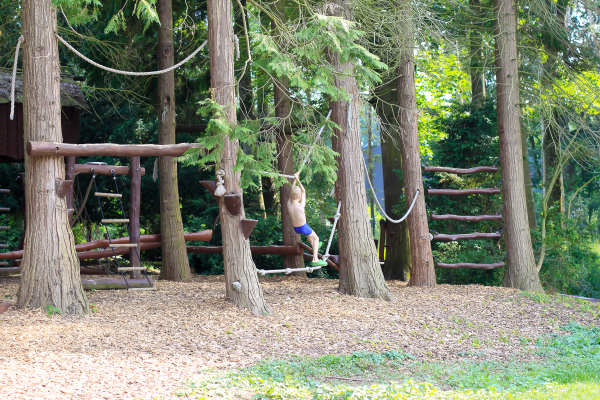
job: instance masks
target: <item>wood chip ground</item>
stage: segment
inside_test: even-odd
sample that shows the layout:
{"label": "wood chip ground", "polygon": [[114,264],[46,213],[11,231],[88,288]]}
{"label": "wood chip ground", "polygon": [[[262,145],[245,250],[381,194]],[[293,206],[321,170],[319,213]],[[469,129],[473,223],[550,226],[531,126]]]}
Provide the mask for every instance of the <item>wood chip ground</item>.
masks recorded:
{"label": "wood chip ground", "polygon": [[[282,358],[291,355],[317,356],[334,353],[400,350],[426,360],[505,360],[528,357],[527,347],[537,338],[547,333],[558,333],[561,325],[574,321],[587,325],[600,322],[590,313],[582,312],[576,303],[537,303],[515,290],[493,287],[440,285],[434,288],[412,288],[401,282],[388,282],[396,302],[357,298],[336,293],[337,281],[291,277],[269,277],[261,279],[266,298],[273,311],[273,316],[255,316],[228,303],[224,298],[224,277],[194,277],[191,283],[157,282],[158,291],[152,292],[99,291],[87,294],[99,312],[83,316],[48,316],[46,310],[21,311],[11,308],[0,316],[0,399],[171,399],[183,381],[202,368],[211,367],[224,369],[244,366],[269,357]],[[0,301],[15,304],[19,278],[0,278]]]}

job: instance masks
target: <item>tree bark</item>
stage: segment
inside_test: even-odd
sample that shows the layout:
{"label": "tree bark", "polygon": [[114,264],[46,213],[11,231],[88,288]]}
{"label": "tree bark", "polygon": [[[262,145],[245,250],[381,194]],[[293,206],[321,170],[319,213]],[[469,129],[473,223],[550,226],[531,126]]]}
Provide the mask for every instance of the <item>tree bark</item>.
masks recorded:
{"label": "tree bark", "polygon": [[[184,236],[178,188],[177,163],[170,157],[159,157],[160,214],[161,218],[162,249],[162,263],[160,275],[160,279],[185,282],[191,280],[191,275]],[[175,92],[174,71],[158,75],[158,101],[157,105],[158,123],[158,144],[176,144],[175,130],[176,126]],[[165,69],[174,65],[172,6],[171,0],[158,0],[157,6],[160,22],[160,26],[158,30],[158,70]]]}
{"label": "tree bark", "polygon": [[524,184],[520,128],[518,75],[517,62],[518,58],[516,36],[516,9],[514,0],[495,0],[496,28],[496,43],[497,115],[498,120],[503,184],[502,188],[505,207],[506,244],[508,256],[508,267],[503,282],[504,286],[530,291],[543,291],[536,268],[528,222]]}
{"label": "tree bark", "polygon": [[[83,291],[79,274],[80,267],[68,218],[66,199],[57,197],[55,179],[65,179],[65,166],[63,157],[26,157],[26,204],[27,222],[24,246],[24,254],[21,266],[21,281],[18,293],[17,308],[41,308],[51,305],[58,308],[64,314],[86,314],[89,309],[87,298]],[[56,34],[57,30],[56,9],[52,7],[50,0],[22,0],[22,31],[25,39],[23,47],[24,139],[26,143],[30,140],[62,142],[60,91],[60,67]]]}
{"label": "tree bark", "polygon": [[436,278],[428,226],[421,166],[421,162],[418,131],[418,122],[419,112],[417,108],[414,69],[414,51],[412,17],[412,11],[410,2],[405,2],[401,5],[404,24],[404,35],[401,39],[400,56],[400,61],[398,69],[398,78],[399,127],[402,137],[402,165],[404,180],[406,207],[408,209],[419,189],[419,194],[412,211],[407,218],[410,241],[412,265],[409,282],[409,286],[435,286]]}
{"label": "tree bark", "polygon": [[[341,129],[335,130],[332,140],[333,150],[339,153],[336,189],[337,198],[341,203],[341,215],[338,225],[338,235],[340,255],[340,269],[339,292],[360,297],[379,298],[390,302],[393,298],[385,282],[370,228],[364,179],[364,163],[361,145],[359,110],[362,106],[352,64],[348,62],[341,64],[337,53],[327,50],[327,59],[335,70],[334,85],[351,97],[350,101],[339,100],[330,102],[331,118]],[[351,19],[350,2],[346,0],[335,0],[334,15]]]}
{"label": "tree bark", "polygon": [[[398,176],[398,171],[402,171],[402,139],[398,130],[398,122],[396,118],[395,105],[398,101],[397,90],[398,83],[396,79],[378,89],[378,99],[377,112],[382,124],[387,125],[387,135],[384,129],[380,129],[381,140],[382,166],[384,186],[385,208],[386,213],[395,220],[402,217],[393,211],[393,208],[401,202],[404,180]],[[408,225],[406,220],[397,225],[388,222],[385,237],[385,262],[383,266],[384,277],[388,280],[397,279],[408,282],[411,265],[411,258]]]}
{"label": "tree bark", "polygon": [[473,20],[471,24],[471,29],[469,33],[470,45],[470,72],[469,70],[472,88],[472,93],[471,102],[474,104],[479,104],[484,100],[486,95],[485,86],[485,79],[482,42],[482,31],[483,27],[479,20],[481,13],[481,0],[470,0],[469,2],[473,15]]}
{"label": "tree bark", "polygon": [[[277,161],[278,169],[282,174],[291,175],[295,174],[294,158],[292,147],[291,106],[291,100],[288,93],[289,89],[289,79],[284,76],[280,76],[274,84],[273,91],[275,110],[275,117],[279,119],[281,124],[280,128],[277,134]],[[287,203],[289,199],[289,192],[292,185],[286,184],[280,187],[280,196],[281,220],[283,243],[284,246],[292,246],[302,239],[295,231],[293,223],[289,214]],[[304,268],[304,261],[302,256],[285,256],[283,259],[284,268]],[[285,13],[286,5],[286,0],[279,0],[276,4],[274,10],[283,25],[288,21]],[[276,23],[272,22],[271,24],[273,31],[275,37],[282,34],[277,27]],[[306,272],[295,272],[293,275],[307,277]]]}
{"label": "tree bark", "polygon": [[[249,241],[245,239],[241,229],[241,220],[245,218],[243,203],[238,215],[233,215],[226,209],[223,195],[219,200],[219,212],[222,228],[223,255],[226,284],[226,298],[241,308],[249,309],[253,314],[271,315],[271,310],[265,302],[254,263],[251,256]],[[208,23],[208,38],[211,78],[211,90],[217,103],[223,107],[228,124],[237,124],[236,111],[233,50],[232,9],[230,0],[209,0],[207,9]],[[240,185],[240,172],[233,172],[236,162],[239,145],[238,141],[225,136],[223,140],[223,153],[220,160],[219,167],[225,171],[225,186],[227,193],[236,193],[243,197]]]}

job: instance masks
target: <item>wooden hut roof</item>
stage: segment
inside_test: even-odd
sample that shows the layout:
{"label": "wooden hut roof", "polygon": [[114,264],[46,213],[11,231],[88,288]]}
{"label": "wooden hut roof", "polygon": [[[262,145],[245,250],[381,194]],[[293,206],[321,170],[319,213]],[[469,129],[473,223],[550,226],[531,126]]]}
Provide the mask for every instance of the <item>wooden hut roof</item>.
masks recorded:
{"label": "wooden hut roof", "polygon": [[[75,107],[83,109],[87,109],[87,102],[80,86],[72,79],[65,77],[61,77],[61,107]],[[0,104],[10,102],[11,80],[11,74],[0,72]],[[22,103],[23,98],[22,89],[22,79],[20,75],[17,75],[15,87],[15,103]]]}

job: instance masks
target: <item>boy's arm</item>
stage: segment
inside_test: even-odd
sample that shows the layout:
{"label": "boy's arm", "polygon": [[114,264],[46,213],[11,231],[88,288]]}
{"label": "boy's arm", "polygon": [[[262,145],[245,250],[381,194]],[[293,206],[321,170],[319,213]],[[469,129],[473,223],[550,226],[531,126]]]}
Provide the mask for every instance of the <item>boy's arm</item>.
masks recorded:
{"label": "boy's arm", "polygon": [[300,181],[298,176],[296,176],[296,178],[302,193],[302,198],[301,205],[304,206],[305,206],[306,202],[306,192],[304,187]]}

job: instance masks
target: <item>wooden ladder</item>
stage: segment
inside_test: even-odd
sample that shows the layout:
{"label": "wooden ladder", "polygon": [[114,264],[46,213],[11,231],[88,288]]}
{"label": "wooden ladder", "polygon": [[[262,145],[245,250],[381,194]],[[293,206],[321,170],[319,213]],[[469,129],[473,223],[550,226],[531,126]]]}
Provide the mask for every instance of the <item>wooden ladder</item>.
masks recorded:
{"label": "wooden ladder", "polygon": [[[127,217],[122,202],[122,194],[120,194],[114,169],[112,173],[116,193],[110,193],[98,192],[95,172],[92,167],[91,172],[95,190],[95,196],[98,200],[98,203],[101,214],[101,221],[107,236],[109,243],[108,247],[113,251],[113,259],[117,264],[117,269],[124,279],[128,291],[144,291],[157,290],[147,274],[147,270],[145,266],[135,267],[123,267],[120,263],[115,252],[115,248],[134,248],[137,257],[141,264],[140,254],[139,249],[136,243],[131,243],[121,244],[113,243],[108,229],[107,224],[126,224],[127,230],[130,238],[132,237],[131,232],[130,221]],[[101,199],[117,199],[121,210],[122,218],[111,219],[105,217]],[[140,271],[144,274],[149,286],[144,287],[131,288],[124,272]]]}
{"label": "wooden ladder", "polygon": [[[500,231],[493,233],[482,233],[476,232],[468,234],[442,234],[436,233],[432,235],[432,241],[450,242],[460,240],[489,239],[498,239],[502,237],[501,232]],[[470,188],[468,189],[427,189],[426,194],[430,196],[442,195],[453,196],[479,194],[501,194],[500,188]],[[457,168],[424,166],[424,172],[438,173],[467,174],[473,174],[483,172],[488,172],[497,173],[499,169],[495,166],[482,166],[465,169]],[[448,220],[472,222],[477,222],[491,220],[502,220],[503,216],[499,213],[491,215],[480,215],[466,216],[450,214],[437,215],[432,211],[430,218],[432,221],[439,220]],[[506,266],[503,261],[491,264],[469,263],[444,263],[437,261],[435,267],[442,268],[452,269],[463,268],[472,268],[489,270]]]}

